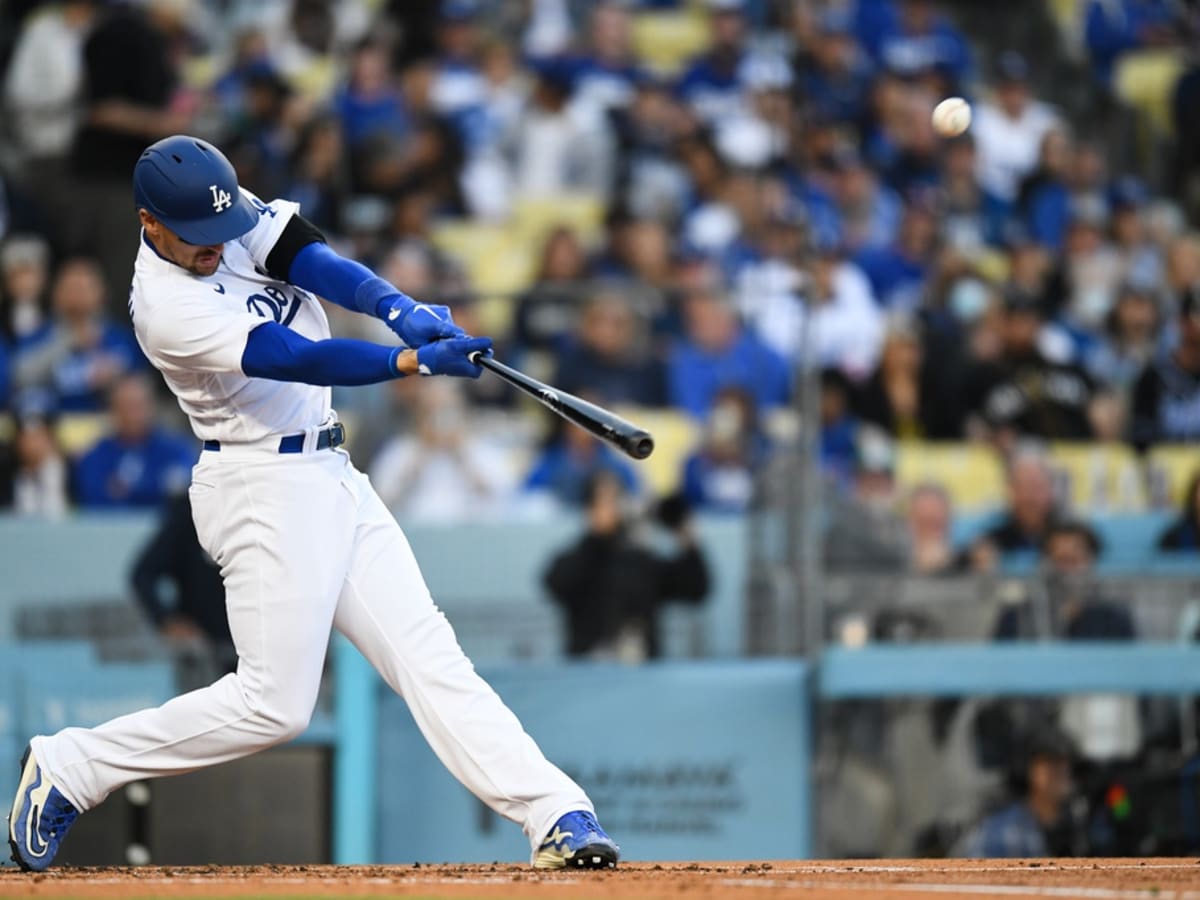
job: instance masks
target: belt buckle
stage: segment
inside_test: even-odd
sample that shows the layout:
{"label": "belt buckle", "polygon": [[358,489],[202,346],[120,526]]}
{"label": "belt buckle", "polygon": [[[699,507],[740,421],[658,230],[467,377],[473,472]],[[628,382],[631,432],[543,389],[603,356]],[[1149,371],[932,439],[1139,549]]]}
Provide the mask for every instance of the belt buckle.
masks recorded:
{"label": "belt buckle", "polygon": [[340,422],[336,422],[328,429],[329,439],[329,448],[332,449],[342,445],[345,441],[345,426]]}

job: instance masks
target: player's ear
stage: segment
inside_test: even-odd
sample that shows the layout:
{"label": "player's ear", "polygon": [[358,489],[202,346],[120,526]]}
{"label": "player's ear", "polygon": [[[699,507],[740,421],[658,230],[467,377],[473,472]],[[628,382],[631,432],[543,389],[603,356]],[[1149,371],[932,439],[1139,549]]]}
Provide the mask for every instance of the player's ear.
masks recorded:
{"label": "player's ear", "polygon": [[158,223],[156,218],[144,208],[138,208],[138,214],[142,226],[150,230],[152,234],[156,232]]}

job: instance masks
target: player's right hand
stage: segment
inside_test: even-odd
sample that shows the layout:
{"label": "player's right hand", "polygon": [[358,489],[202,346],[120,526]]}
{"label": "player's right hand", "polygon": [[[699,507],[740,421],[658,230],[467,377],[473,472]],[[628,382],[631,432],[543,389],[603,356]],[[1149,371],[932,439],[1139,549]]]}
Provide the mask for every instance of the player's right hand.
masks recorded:
{"label": "player's right hand", "polygon": [[492,353],[492,339],[485,337],[464,337],[440,340],[417,349],[418,372],[423,375],[445,375],[474,378],[478,378],[482,371],[481,367],[469,359],[470,354],[478,352],[486,356]]}

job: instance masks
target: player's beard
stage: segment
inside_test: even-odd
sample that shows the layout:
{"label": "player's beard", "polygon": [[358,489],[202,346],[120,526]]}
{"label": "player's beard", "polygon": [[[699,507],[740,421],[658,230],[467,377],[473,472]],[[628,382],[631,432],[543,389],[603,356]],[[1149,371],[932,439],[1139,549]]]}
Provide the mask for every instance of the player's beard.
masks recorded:
{"label": "player's beard", "polygon": [[204,248],[193,256],[191,264],[185,267],[192,273],[202,277],[210,276],[216,272],[219,266],[222,254],[220,249]]}

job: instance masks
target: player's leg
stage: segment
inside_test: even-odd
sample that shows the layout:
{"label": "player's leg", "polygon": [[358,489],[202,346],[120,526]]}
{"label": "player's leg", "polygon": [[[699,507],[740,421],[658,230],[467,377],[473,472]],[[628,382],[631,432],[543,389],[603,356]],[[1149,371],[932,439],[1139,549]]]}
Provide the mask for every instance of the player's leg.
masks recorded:
{"label": "player's leg", "polygon": [[[182,695],[161,706],[124,716],[92,729],[68,728],[54,735],[33,737],[9,833],[18,862],[35,869],[48,865],[58,845],[31,828],[29,815],[46,807],[35,801],[52,788],[77,812],[95,807],[112,791],[131,781],[182,773],[241,757],[297,736],[306,726],[316,701],[332,620],[351,549],[357,507],[338,470],[316,464],[316,454],[268,465],[213,464],[200,467],[192,496],[200,541],[222,566],[231,630],[239,656],[238,670],[206,688]],[[324,454],[338,469],[349,470],[343,459]]]}
{"label": "player's leg", "polygon": [[[334,622],[407,703],[420,730],[444,765],[473,793],[500,814],[520,824],[534,846],[536,862],[563,865],[564,841],[576,840],[581,849],[585,837],[605,840],[601,858],[586,857],[587,866],[615,863],[617,849],[592,819],[592,806],[583,790],[545,757],[501,699],[477,673],[461,649],[447,619],[434,604],[405,536],[364,476],[359,473],[360,513],[353,554]],[[584,814],[573,835],[559,831],[557,845],[541,858],[539,852],[563,815],[577,811]]]}

